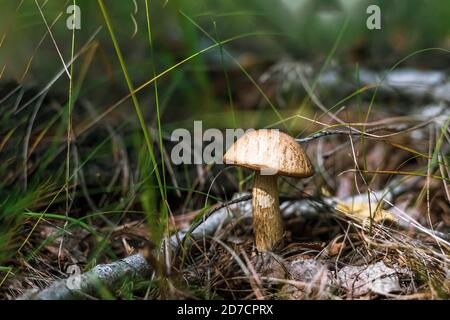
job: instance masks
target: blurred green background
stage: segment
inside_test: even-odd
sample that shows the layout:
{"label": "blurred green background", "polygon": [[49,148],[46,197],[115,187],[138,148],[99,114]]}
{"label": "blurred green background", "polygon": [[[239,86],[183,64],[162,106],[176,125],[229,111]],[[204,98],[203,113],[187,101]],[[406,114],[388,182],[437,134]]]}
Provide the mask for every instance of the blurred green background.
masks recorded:
{"label": "blurred green background", "polygon": [[[144,1],[104,1],[133,82],[137,86],[152,77],[152,60],[158,73],[171,67],[181,60],[194,54],[214,43],[208,36],[220,41],[237,37],[220,48],[209,50],[166,74],[159,81],[163,104],[167,106],[162,115],[165,122],[174,122],[174,127],[180,126],[179,120],[192,124],[192,120],[201,115],[204,122],[212,121],[211,126],[229,127],[223,112],[231,102],[238,109],[253,109],[259,100],[245,94],[239,89],[253,87],[230,56],[223,53],[226,49],[256,80],[272,64],[284,58],[311,63],[317,69],[328,66],[327,57],[351,69],[361,65],[377,70],[388,69],[396,62],[415,51],[431,47],[450,48],[450,2],[445,0],[375,1],[353,0],[329,1],[295,0],[204,1],[149,1],[154,47],[153,59],[148,44],[147,25]],[[0,53],[0,66],[3,70],[2,79],[14,79],[23,83],[45,84],[62,68],[53,40],[48,35],[42,40],[46,32],[46,27],[34,1],[15,1],[1,0],[0,25],[3,35]],[[127,93],[125,82],[100,10],[96,1],[81,0],[77,2],[81,9],[81,30],[76,32],[75,50],[79,50],[101,25],[102,28],[95,38],[99,46],[88,72],[80,94],[104,104],[111,103]],[[69,61],[71,46],[71,31],[66,28],[67,8],[73,1],[40,1],[43,13],[49,25],[53,23],[52,33],[65,61]],[[448,70],[450,56],[441,52],[428,52],[407,60],[404,65]],[[381,30],[366,29],[367,8],[372,3],[381,8]],[[67,77],[61,77],[52,88],[63,91],[67,89]],[[235,74],[227,84],[224,75],[224,69]],[[79,73],[83,63],[78,59],[75,64],[75,74]],[[264,125],[274,120],[269,114],[261,118],[270,118]],[[144,90],[140,95],[150,94],[151,90]]]}

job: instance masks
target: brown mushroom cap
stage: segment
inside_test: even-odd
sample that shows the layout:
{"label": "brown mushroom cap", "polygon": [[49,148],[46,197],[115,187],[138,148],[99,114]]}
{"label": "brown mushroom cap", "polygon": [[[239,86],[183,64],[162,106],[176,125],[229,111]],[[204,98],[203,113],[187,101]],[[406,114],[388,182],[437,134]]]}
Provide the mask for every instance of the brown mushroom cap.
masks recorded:
{"label": "brown mushroom cap", "polygon": [[251,131],[246,133],[240,138],[228,149],[223,158],[226,164],[231,164],[260,171],[273,172],[272,174],[302,178],[309,177],[315,173],[308,157],[300,145],[290,136],[280,131],[273,129],[260,129],[262,130]]}

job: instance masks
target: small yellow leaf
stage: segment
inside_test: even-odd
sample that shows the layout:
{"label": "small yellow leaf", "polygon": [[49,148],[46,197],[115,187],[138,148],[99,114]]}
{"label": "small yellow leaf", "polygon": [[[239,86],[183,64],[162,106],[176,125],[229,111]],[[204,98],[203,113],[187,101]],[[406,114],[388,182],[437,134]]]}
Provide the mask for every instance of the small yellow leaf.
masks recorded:
{"label": "small yellow leaf", "polygon": [[370,203],[370,207],[368,202],[358,200],[352,201],[351,200],[348,202],[340,202],[336,205],[336,209],[343,214],[358,218],[364,221],[372,217],[374,221],[379,222],[383,220],[397,221],[397,218],[393,214],[386,210],[383,210],[379,204],[375,203]]}
{"label": "small yellow leaf", "polygon": [[321,194],[326,197],[331,197],[331,192],[324,186],[322,186],[321,189]]}

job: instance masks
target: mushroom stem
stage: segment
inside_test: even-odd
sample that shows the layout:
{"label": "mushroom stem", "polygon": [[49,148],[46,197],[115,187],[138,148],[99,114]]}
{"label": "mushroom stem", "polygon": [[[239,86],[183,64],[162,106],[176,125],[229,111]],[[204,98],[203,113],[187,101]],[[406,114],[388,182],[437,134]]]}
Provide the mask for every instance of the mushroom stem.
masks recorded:
{"label": "mushroom stem", "polygon": [[253,224],[256,246],[259,251],[271,251],[280,241],[283,238],[284,232],[282,221],[279,209],[279,203],[277,181],[277,175],[262,175],[257,171],[255,174],[254,184],[252,192],[253,220]]}

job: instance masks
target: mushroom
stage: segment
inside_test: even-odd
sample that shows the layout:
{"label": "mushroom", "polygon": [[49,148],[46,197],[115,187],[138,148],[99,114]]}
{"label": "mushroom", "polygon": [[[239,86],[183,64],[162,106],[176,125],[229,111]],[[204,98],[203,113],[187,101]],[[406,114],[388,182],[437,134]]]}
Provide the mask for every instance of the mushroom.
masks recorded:
{"label": "mushroom", "polygon": [[309,159],[300,145],[290,136],[275,129],[262,129],[248,132],[238,139],[227,151],[223,157],[225,163],[255,170],[255,175],[252,193],[253,221],[253,226],[256,246],[259,251],[272,251],[281,241],[284,235],[284,230],[280,213],[277,180],[278,175],[305,178],[313,175],[314,171]]}

